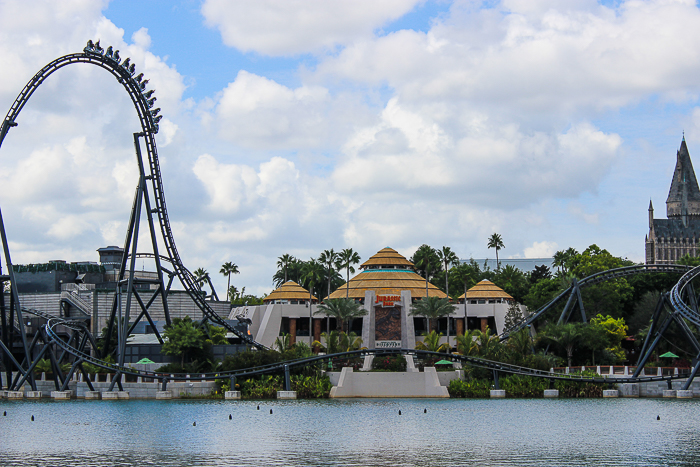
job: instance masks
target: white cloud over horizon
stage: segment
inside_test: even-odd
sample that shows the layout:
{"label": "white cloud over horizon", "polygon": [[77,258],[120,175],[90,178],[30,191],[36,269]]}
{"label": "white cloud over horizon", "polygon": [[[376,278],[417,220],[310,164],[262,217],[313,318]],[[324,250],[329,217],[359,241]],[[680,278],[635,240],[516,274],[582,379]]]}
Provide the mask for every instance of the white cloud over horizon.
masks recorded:
{"label": "white cloud over horizon", "polygon": [[[667,191],[666,177],[655,185],[648,181],[672,166],[675,147],[666,148],[668,159],[662,160],[649,149],[649,131],[618,124],[617,115],[648,101],[678,107],[690,141],[700,142],[697,75],[700,70],[700,9],[690,0],[621,1],[615,8],[590,0],[572,2],[504,0],[484,9],[471,0],[449,2],[445,13],[429,19],[427,30],[391,29],[392,23],[426,4],[416,0],[376,2],[204,2],[197,20],[220,33],[222,43],[258,60],[279,57],[279,65],[296,78],[283,82],[278,71],[235,69],[217,92],[197,101],[184,98],[189,80],[169,58],[157,54],[156,26],[147,20],[126,39],[126,31],[103,14],[108,3],[98,1],[38,2],[26,7],[17,0],[0,3],[0,105],[8,109],[23,86],[44,64],[63,54],[80,51],[88,38],[99,38],[133,60],[154,86],[163,118],[157,140],[175,239],[187,266],[217,272],[222,261],[234,261],[242,271],[241,280],[253,294],[269,291],[277,257],[287,252],[305,259],[327,248],[354,247],[365,259],[387,245],[409,255],[423,243],[452,246],[462,258],[489,256],[485,239],[496,230],[503,235],[509,257],[534,257],[551,254],[556,249],[597,243],[618,255],[641,261],[646,210],[624,204]],[[132,133],[139,130],[132,104],[111,76],[93,67],[75,65],[57,73],[38,89],[0,150],[0,201],[18,262],[54,259],[96,260],[95,248],[122,241],[137,178]],[[680,133],[675,120],[662,129]],[[312,54],[312,62],[293,58]]]}

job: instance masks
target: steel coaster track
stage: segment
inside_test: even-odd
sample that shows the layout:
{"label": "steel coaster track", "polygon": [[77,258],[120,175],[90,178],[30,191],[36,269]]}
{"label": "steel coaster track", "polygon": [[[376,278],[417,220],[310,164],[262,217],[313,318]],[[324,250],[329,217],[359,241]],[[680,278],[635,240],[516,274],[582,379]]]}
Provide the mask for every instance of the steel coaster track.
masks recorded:
{"label": "steel coaster track", "polygon": [[[612,269],[596,273],[586,277],[578,281],[578,287],[582,288],[610,280],[648,273],[662,273],[685,274],[692,270],[692,266],[688,266],[673,264],[644,264]],[[512,334],[524,328],[529,326],[548,310],[574,291],[575,285],[574,283],[531,315],[525,320],[502,334],[500,339],[505,340]]]}
{"label": "steel coaster track", "polygon": [[682,299],[682,294],[689,283],[700,275],[700,265],[685,273],[672,289],[669,297],[673,308],[681,314],[685,318],[697,326],[700,326],[700,313],[687,304]]}
{"label": "steel coaster track", "polygon": [[160,109],[151,110],[157,98],[151,97],[154,90],[146,91],[147,80],[143,80],[143,73],[134,78],[135,68],[128,58],[122,62],[117,51],[112,53],[112,46],[106,51],[99,46],[99,40],[95,45],[90,40],[82,53],[74,53],[57,58],[42,68],[25,86],[11,106],[0,128],[0,147],[10,128],[17,125],[16,120],[26,103],[39,86],[52,74],[63,67],[76,63],[86,63],[98,66],[110,72],[127,91],[137,112],[148,155],[148,164],[150,172],[145,178],[151,182],[152,192],[155,202],[155,207],[152,211],[156,213],[169,261],[173,265],[174,271],[188,294],[201,310],[206,319],[226,329],[249,344],[259,348],[266,348],[251,337],[237,330],[216,314],[199,292],[193,275],[183,264],[175,243],[167,212],[161,172],[158,159],[155,137],[159,129],[158,124],[161,117],[157,115]]}
{"label": "steel coaster track", "polygon": [[73,324],[83,329],[83,323],[55,317],[35,310],[25,309],[23,311],[48,319],[46,326],[47,335],[60,347],[67,352],[85,361],[105,369],[134,376],[159,380],[199,380],[228,379],[232,377],[243,377],[282,372],[286,368],[301,367],[338,358],[363,357],[369,355],[384,355],[393,354],[412,355],[428,357],[436,357],[498,372],[543,378],[551,380],[562,380],[580,382],[606,383],[667,381],[687,378],[687,375],[660,376],[648,376],[633,378],[610,378],[603,376],[564,375],[475,357],[456,354],[449,354],[411,349],[365,349],[311,357],[250,368],[229,371],[195,374],[161,374],[153,372],[138,370],[128,367],[121,367],[95,358],[70,346],[57,335],[53,328],[58,325],[69,326]]}

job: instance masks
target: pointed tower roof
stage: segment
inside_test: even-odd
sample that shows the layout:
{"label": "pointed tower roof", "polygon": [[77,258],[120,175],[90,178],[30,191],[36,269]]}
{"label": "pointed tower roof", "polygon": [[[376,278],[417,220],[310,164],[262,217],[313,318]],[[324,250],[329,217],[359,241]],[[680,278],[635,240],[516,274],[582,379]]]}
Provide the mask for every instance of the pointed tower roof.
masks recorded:
{"label": "pointed tower roof", "polygon": [[683,138],[680,148],[677,152],[677,160],[668,197],[666,202],[668,207],[671,204],[679,206],[683,203],[684,190],[682,186],[686,185],[686,191],[687,201],[700,201],[700,190],[689,154],[685,139]]}
{"label": "pointed tower roof", "polygon": [[[272,301],[279,300],[309,300],[309,291],[295,282],[293,281],[288,281],[276,289],[262,300],[266,304]],[[317,298],[312,295],[312,301],[316,303]]]}

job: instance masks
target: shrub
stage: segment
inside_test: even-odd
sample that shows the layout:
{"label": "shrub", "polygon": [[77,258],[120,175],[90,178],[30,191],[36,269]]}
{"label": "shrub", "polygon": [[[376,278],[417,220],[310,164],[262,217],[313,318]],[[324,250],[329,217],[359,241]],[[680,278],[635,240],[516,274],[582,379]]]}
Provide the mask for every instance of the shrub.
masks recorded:
{"label": "shrub", "polygon": [[388,355],[377,356],[373,359],[372,368],[373,370],[397,372],[405,372],[407,364],[406,360],[402,354],[392,354]]}
{"label": "shrub", "polygon": [[448,392],[451,397],[462,398],[485,398],[490,396],[491,381],[484,379],[463,380],[457,379],[452,379],[448,387]]}
{"label": "shrub", "polygon": [[540,378],[530,376],[514,375],[509,375],[499,379],[499,385],[501,389],[505,390],[508,397],[543,397],[544,390],[548,388],[549,384],[547,380]]}

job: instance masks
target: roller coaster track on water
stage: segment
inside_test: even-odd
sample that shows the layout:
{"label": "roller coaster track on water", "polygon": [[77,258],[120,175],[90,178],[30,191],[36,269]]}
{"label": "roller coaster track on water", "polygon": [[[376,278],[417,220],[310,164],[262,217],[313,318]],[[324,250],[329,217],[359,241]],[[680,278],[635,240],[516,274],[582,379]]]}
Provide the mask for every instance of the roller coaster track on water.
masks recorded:
{"label": "roller coaster track on water", "polygon": [[[218,316],[206,301],[195,277],[183,264],[175,244],[167,212],[155,138],[158,131],[159,109],[152,110],[156,99],[153,90],[147,90],[143,74],[135,76],[135,67],[128,58],[123,61],[112,47],[105,50],[90,40],[82,53],[69,54],[53,61],[40,70],[27,84],[12,105],[0,128],[0,147],[11,128],[17,125],[17,118],[34,91],[55,71],[75,63],[87,63],[108,70],[127,91],[139,116],[141,132],[133,134],[140,175],[121,263],[118,284],[109,324],[110,333],[116,318],[116,309],[121,313],[121,303],[116,300],[123,285],[127,285],[127,303],[124,329],[117,325],[121,349],[134,325],[129,323],[129,303],[132,292],[142,308],[141,316],[148,318],[148,307],[156,294],[162,296],[164,311],[168,322],[167,295],[174,277],[178,278],[193,301],[201,309],[205,319],[225,328],[258,349],[266,348]],[[8,375],[8,389],[16,389],[28,381],[35,391],[34,371],[39,361],[45,356],[51,361],[56,389],[66,389],[74,373],[80,370],[90,390],[94,390],[90,377],[83,364],[88,363],[115,373],[110,390],[117,384],[122,388],[121,374],[159,380],[165,390],[168,381],[183,379],[195,380],[232,379],[256,375],[285,372],[285,388],[290,389],[289,369],[336,359],[400,353],[420,357],[437,357],[494,371],[494,375],[505,373],[533,376],[543,378],[587,382],[614,382],[607,378],[557,374],[469,356],[429,352],[412,349],[367,349],[328,355],[322,355],[259,367],[197,375],[176,375],[137,370],[125,365],[122,357],[117,364],[106,361],[100,352],[85,320],[60,317],[21,306],[2,217],[0,211],[0,233],[7,270],[7,275],[0,274],[0,284],[10,283],[10,316],[7,320],[5,301],[0,301],[2,332],[0,348]],[[528,325],[569,294],[565,312],[571,312],[573,302],[578,302],[585,320],[580,294],[581,287],[629,275],[652,272],[685,273],[689,268],[673,265],[644,265],[606,271],[574,282],[572,286],[530,317],[520,328]],[[134,274],[135,259],[147,257],[154,259],[159,279],[153,283],[158,286],[149,304],[143,304],[134,286],[139,279]],[[142,202],[149,222],[153,253],[140,253],[136,250]],[[23,314],[40,318],[46,322],[28,343]],[[24,361],[18,362],[10,351],[15,331],[20,335],[24,352]],[[684,376],[635,376],[627,382],[670,381]],[[153,214],[156,214],[167,255],[159,255]],[[673,298],[680,308],[683,304],[680,293],[674,290]],[[65,375],[60,366],[62,361],[70,361],[70,369]],[[146,145],[146,164],[141,154],[140,138]],[[681,312],[699,320],[697,309]],[[173,272],[161,267],[161,262],[171,263]],[[167,288],[163,280],[163,270],[169,275]],[[11,366],[17,370],[13,376]]]}
{"label": "roller coaster track on water", "polygon": [[[202,312],[205,319],[225,328],[249,344],[258,348],[266,348],[248,336],[229,324],[216,313],[207,302],[198,285],[198,281],[188,269],[184,267],[175,243],[166,206],[164,191],[155,138],[159,130],[160,108],[153,109],[156,99],[153,89],[147,90],[148,80],[143,78],[143,73],[136,75],[136,68],[129,58],[122,61],[118,51],[113,51],[111,46],[105,50],[97,43],[89,41],[82,53],[74,53],[57,58],[39,70],[25,86],[13,103],[0,127],[0,148],[11,127],[15,127],[20,113],[37,88],[52,74],[66,66],[81,63],[95,65],[112,74],[127,92],[138,115],[142,131],[134,134],[134,141],[140,173],[140,178],[125,244],[119,279],[119,288],[127,284],[127,319],[132,295],[136,290],[134,286],[138,281],[134,279],[134,264],[138,253],[136,249],[142,204],[145,204],[145,211],[149,224],[154,257],[159,278],[159,288],[156,293],[162,296],[166,321],[170,321],[167,305],[167,300],[160,262],[160,258],[166,258],[172,265],[174,272],[193,301]],[[0,232],[7,271],[5,275],[0,274],[0,283],[10,282],[10,320],[6,318],[4,300],[1,307],[3,334],[0,344],[0,349],[5,355],[5,359],[14,360],[11,356],[12,339],[15,332],[19,333],[25,355],[29,355],[29,348],[16,284],[2,216],[0,211]],[[167,255],[158,255],[157,235],[152,214],[156,214],[161,236]],[[110,334],[115,320],[117,303],[115,298],[109,325]],[[141,154],[140,138],[144,141],[146,149],[145,161]],[[118,333],[123,334],[123,330],[119,328]],[[131,263],[127,269],[127,259]]]}

